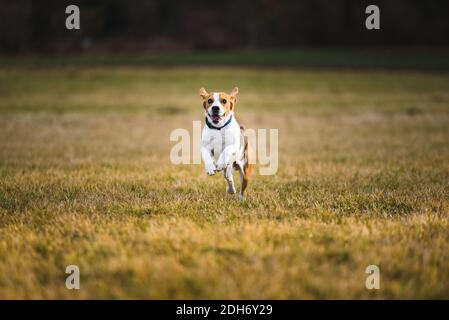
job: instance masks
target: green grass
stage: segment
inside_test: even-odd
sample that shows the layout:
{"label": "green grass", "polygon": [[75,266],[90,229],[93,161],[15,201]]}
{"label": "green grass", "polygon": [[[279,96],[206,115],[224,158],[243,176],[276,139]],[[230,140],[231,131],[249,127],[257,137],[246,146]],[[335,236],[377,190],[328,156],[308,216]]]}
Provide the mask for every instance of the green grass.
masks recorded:
{"label": "green grass", "polygon": [[[92,66],[56,66],[31,68],[21,65],[0,68],[0,298],[433,298],[449,298],[449,125],[449,78],[448,74],[411,71],[270,69],[210,67]],[[221,176],[207,177],[200,165],[173,166],[169,160],[171,129],[182,127],[191,130],[193,120],[202,120],[202,109],[198,89],[203,85],[211,89],[229,90],[236,84],[240,89],[237,117],[247,128],[279,128],[279,170],[276,176],[253,176],[246,202],[225,194],[225,184]],[[79,265],[81,273],[81,291],[66,290],[64,268],[70,264]],[[372,291],[365,289],[365,267],[377,264],[381,272],[381,289]]]}
{"label": "green grass", "polygon": [[449,49],[434,49],[398,48],[392,49],[382,48],[360,49],[328,49],[277,50],[255,51],[235,51],[164,53],[124,54],[86,53],[82,55],[44,56],[31,56],[26,58],[22,57],[18,59],[4,56],[0,58],[0,66],[6,67],[11,66],[55,67],[62,66],[75,66],[79,67],[92,66],[121,66],[126,65],[143,66],[147,65],[154,66],[202,66],[206,65],[223,66],[277,67],[326,68],[344,68],[373,69],[377,68],[392,69],[406,69],[442,71],[449,70]]}

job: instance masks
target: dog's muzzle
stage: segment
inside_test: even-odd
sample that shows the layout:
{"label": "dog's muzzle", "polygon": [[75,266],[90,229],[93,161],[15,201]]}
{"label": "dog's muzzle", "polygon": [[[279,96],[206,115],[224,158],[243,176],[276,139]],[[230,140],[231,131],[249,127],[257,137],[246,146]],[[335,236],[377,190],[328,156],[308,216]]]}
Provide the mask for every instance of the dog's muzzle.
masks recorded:
{"label": "dog's muzzle", "polygon": [[210,117],[213,123],[215,124],[219,123],[221,119],[226,115],[224,114],[220,115],[219,112],[220,112],[220,108],[215,106],[211,108],[212,112],[212,114],[209,114]]}

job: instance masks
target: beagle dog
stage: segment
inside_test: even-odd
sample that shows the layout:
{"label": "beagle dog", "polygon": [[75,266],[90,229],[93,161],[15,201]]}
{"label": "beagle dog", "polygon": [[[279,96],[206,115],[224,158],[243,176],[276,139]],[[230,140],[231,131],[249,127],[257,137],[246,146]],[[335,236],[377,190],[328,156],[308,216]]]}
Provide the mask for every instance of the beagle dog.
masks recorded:
{"label": "beagle dog", "polygon": [[202,132],[201,143],[201,155],[205,166],[205,170],[208,175],[213,175],[217,172],[222,171],[227,184],[227,192],[231,194],[236,193],[233,178],[233,169],[239,170],[241,183],[240,198],[244,198],[244,193],[248,185],[249,175],[251,170],[250,161],[250,147],[246,138],[243,134],[244,128],[239,125],[234,114],[235,107],[237,100],[238,89],[236,86],[230,94],[222,92],[214,92],[208,93],[205,88],[200,88],[199,93],[203,100],[203,105],[205,112],[205,125]]}

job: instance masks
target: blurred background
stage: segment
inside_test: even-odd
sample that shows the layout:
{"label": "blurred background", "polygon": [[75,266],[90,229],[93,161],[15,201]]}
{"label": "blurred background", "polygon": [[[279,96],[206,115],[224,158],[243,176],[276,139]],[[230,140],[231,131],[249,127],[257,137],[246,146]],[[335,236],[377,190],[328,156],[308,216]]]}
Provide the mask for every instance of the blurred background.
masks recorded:
{"label": "blurred background", "polygon": [[[314,298],[445,299],[449,298],[449,185],[449,0],[312,0],[280,1],[70,0],[0,1],[0,298],[102,299],[114,298],[224,299],[309,299]],[[176,165],[170,162],[172,130],[183,128],[192,132],[192,121],[205,119],[199,87],[212,91],[239,89],[238,122],[250,129],[279,129],[279,169],[275,176],[259,176],[256,170],[244,203],[228,197],[222,176],[208,177],[200,165]],[[365,290],[365,268],[373,263],[381,267],[381,290]],[[64,283],[66,266],[75,264],[81,268],[81,290],[67,290]],[[81,30],[67,30],[65,8],[72,3],[80,7]],[[373,3],[380,8],[380,30],[365,29],[365,8]]]}
{"label": "blurred background", "polygon": [[[354,0],[330,1],[320,0],[285,1],[258,0],[252,1],[203,1],[153,0],[139,1],[111,0],[107,1],[83,0],[60,1],[56,0],[30,1],[24,0],[10,1],[0,0],[0,54],[10,56],[15,56],[51,54],[55,55],[87,53],[136,53],[232,51],[354,47],[359,48],[445,48],[449,42],[449,2],[444,0],[378,0],[374,1]],[[81,30],[67,30],[65,26],[65,7],[70,4],[78,5],[81,12]],[[371,4],[379,5],[381,12],[381,30],[367,30],[365,26],[365,8]]]}

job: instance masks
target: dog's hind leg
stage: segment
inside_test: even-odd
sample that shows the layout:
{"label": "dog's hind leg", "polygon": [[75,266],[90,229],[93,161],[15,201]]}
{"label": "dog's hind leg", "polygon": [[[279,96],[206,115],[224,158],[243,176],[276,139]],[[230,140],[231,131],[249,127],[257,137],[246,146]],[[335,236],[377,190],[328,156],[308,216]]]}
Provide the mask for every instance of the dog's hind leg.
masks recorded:
{"label": "dog's hind leg", "polygon": [[245,138],[244,158],[244,162],[239,164],[238,167],[240,175],[241,183],[240,198],[244,200],[244,193],[248,185],[251,168],[252,153],[251,148],[246,137]]}
{"label": "dog's hind leg", "polygon": [[233,174],[232,176],[233,171],[233,167],[232,165],[228,165],[223,172],[223,174],[228,184],[227,191],[229,194],[233,194],[236,193],[235,186],[234,188]]}
{"label": "dog's hind leg", "polygon": [[240,197],[242,199],[244,199],[244,193],[248,185],[249,179],[250,167],[248,163],[245,163],[245,165],[243,167],[240,171],[241,184]]}

